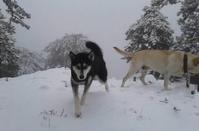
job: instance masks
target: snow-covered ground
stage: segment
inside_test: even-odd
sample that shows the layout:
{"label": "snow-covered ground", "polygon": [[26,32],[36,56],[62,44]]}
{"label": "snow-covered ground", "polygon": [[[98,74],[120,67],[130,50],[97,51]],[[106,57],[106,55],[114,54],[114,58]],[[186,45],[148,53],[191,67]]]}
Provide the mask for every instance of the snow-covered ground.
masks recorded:
{"label": "snow-covered ground", "polygon": [[113,79],[109,79],[110,93],[105,92],[105,87],[96,81],[92,84],[86,100],[86,104],[82,108],[82,117],[78,119],[74,117],[74,111],[72,91],[70,84],[70,71],[63,68],[57,68],[38,72],[29,75],[25,75],[15,78],[10,78],[9,81],[5,81],[5,78],[0,79],[0,131],[178,131],[199,131],[199,93],[194,95],[190,95],[190,91],[185,88],[185,83],[177,83],[170,85],[172,89],[168,91],[163,91],[163,80],[156,81],[150,76],[146,77],[149,80],[154,82],[152,84],[145,86],[139,81],[135,82],[129,80],[126,84],[126,88],[120,88],[121,80]]}

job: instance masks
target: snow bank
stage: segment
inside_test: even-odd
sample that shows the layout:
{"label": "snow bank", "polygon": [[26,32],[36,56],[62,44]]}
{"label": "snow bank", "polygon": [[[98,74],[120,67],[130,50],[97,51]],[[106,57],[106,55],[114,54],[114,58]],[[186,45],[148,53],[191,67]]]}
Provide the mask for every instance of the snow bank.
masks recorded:
{"label": "snow bank", "polygon": [[126,83],[126,88],[120,88],[121,81],[114,78],[109,79],[110,93],[105,92],[105,87],[96,81],[92,84],[85,104],[82,108],[82,118],[78,119],[74,117],[73,106],[73,101],[72,90],[70,84],[70,71],[63,68],[57,68],[44,71],[37,72],[33,74],[20,76],[15,78],[10,78],[8,82],[4,79],[0,79],[0,131],[79,131],[77,130],[86,131],[111,131],[109,130],[118,131],[177,131],[175,130],[184,131],[198,131],[199,113],[199,95],[197,94],[192,97],[185,87],[185,83],[176,83],[171,85],[172,89],[168,91],[163,91],[163,81],[156,81],[150,75],[146,78],[154,83],[146,86],[142,85],[140,81],[133,82],[132,80]]}

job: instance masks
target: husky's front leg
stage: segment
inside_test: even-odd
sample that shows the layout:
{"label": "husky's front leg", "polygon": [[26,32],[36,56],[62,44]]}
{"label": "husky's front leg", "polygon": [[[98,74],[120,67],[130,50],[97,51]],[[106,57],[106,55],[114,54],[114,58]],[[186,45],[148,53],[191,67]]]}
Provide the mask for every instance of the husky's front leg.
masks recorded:
{"label": "husky's front leg", "polygon": [[75,115],[77,118],[81,117],[81,112],[80,101],[78,93],[78,85],[73,83],[74,82],[71,82],[72,86],[73,94],[74,98],[74,102],[75,106],[74,104],[75,111]]}
{"label": "husky's front leg", "polygon": [[109,86],[107,82],[105,84],[105,88],[106,92],[109,92]]}
{"label": "husky's front leg", "polygon": [[85,103],[86,96],[92,82],[92,77],[89,77],[88,81],[86,83],[84,88],[83,95],[82,95],[80,104],[82,105],[86,104]]}

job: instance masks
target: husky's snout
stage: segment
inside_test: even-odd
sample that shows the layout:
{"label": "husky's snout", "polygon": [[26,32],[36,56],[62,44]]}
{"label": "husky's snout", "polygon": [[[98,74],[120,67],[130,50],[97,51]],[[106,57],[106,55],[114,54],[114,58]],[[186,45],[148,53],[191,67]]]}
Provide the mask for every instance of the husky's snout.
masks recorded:
{"label": "husky's snout", "polygon": [[83,74],[82,74],[79,76],[80,80],[86,79],[85,78]]}

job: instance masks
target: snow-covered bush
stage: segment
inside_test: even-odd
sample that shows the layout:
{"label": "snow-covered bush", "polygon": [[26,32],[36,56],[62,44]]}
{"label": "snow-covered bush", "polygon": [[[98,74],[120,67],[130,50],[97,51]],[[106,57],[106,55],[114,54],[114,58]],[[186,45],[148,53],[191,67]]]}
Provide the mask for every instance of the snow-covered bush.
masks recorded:
{"label": "snow-covered bush", "polygon": [[58,39],[50,43],[44,50],[47,54],[47,62],[46,64],[48,68],[61,67],[65,66],[70,67],[70,65],[69,52],[72,51],[75,53],[76,53],[82,50],[85,50],[85,46],[84,44],[87,39],[87,37],[81,34],[74,34],[68,35],[70,34],[65,34],[65,36],[60,39]]}
{"label": "snow-covered bush", "polygon": [[27,49],[20,47],[21,48],[17,48],[18,61],[17,62],[19,66],[19,68],[18,75],[27,74],[33,73],[37,71],[44,70],[45,68],[45,60],[43,56],[35,52],[33,52]]}

